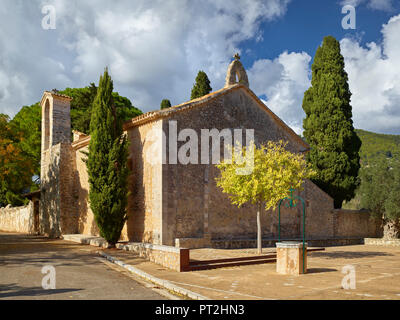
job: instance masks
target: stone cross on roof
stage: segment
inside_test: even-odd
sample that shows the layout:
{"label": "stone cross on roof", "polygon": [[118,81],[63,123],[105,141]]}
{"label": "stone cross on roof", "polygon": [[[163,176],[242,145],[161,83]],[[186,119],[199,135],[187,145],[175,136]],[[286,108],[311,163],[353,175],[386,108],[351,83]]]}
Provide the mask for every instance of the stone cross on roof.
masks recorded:
{"label": "stone cross on roof", "polygon": [[235,60],[240,60],[241,57],[239,57],[241,56],[237,53],[233,56]]}

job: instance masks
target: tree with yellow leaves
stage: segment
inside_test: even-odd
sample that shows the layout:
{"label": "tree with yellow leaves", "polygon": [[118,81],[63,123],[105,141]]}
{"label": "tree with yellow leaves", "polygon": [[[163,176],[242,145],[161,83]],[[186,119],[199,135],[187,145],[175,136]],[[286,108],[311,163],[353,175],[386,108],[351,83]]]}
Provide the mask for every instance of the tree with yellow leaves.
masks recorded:
{"label": "tree with yellow leaves", "polygon": [[[265,203],[265,210],[275,209],[279,200],[289,195],[289,188],[301,189],[304,180],[312,177],[315,173],[307,164],[302,154],[295,154],[285,149],[287,142],[280,141],[276,142],[269,141],[266,145],[262,145],[258,149],[253,142],[248,147],[242,147],[236,146],[231,148],[232,159],[224,159],[224,161],[216,165],[219,170],[221,175],[217,179],[217,185],[222,188],[223,192],[229,194],[232,203],[240,207],[244,204],[249,202],[257,205],[257,243],[258,253],[262,254],[261,230],[260,213],[262,209],[262,204]],[[243,169],[244,163],[248,164],[251,157],[253,164],[245,175],[239,171]]]}

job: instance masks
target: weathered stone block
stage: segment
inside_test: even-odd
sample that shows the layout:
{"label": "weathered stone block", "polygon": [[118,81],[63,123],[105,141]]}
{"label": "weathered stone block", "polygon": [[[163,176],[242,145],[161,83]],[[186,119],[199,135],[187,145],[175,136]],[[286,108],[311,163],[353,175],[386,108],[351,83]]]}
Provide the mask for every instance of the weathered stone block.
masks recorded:
{"label": "weathered stone block", "polygon": [[[304,251],[304,262],[303,259],[303,242],[287,242],[282,242],[276,243],[277,251],[277,256],[276,271],[281,274],[296,275],[307,273],[307,243],[305,244]],[[304,263],[304,268],[302,267]]]}

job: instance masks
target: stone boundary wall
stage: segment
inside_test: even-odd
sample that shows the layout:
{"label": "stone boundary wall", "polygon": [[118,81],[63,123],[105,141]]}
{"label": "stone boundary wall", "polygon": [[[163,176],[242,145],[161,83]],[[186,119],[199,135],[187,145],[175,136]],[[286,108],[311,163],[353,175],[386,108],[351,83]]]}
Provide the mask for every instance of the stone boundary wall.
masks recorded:
{"label": "stone boundary wall", "polygon": [[393,246],[400,247],[400,239],[392,239],[374,238],[365,238],[364,240],[364,244],[367,245],[372,245],[389,246]]}
{"label": "stone boundary wall", "polygon": [[132,251],[136,253],[140,256],[153,262],[168,268],[180,272],[185,271],[189,265],[190,258],[189,257],[189,249],[185,248],[178,248],[170,246],[158,245],[151,244],[147,243],[129,243],[125,244],[121,243],[117,243],[116,247],[123,250]]}
{"label": "stone boundary wall", "polygon": [[334,237],[351,237],[370,238],[381,237],[383,233],[382,228],[382,223],[381,219],[375,219],[371,217],[368,210],[354,210],[336,209],[331,212],[334,216],[334,226],[333,224],[334,232],[333,231]]}
{"label": "stone boundary wall", "polygon": [[[315,239],[310,239],[306,238],[309,247],[322,247],[339,246],[352,245],[363,244],[364,238],[337,238]],[[212,240],[211,247],[215,249],[230,249],[253,248],[257,248],[257,240],[253,239],[236,239],[234,240]],[[275,248],[278,241],[278,239],[262,239],[262,247],[271,247]],[[282,237],[281,241],[286,241],[286,240],[302,242],[302,239],[283,239]]]}
{"label": "stone boundary wall", "polygon": [[[382,220],[372,218],[367,210],[355,210],[335,209],[333,210],[320,212],[320,217],[317,217],[317,222],[313,221],[317,213],[312,211],[306,223],[306,239],[310,246],[322,247],[364,244],[364,238],[378,238],[382,236]],[[256,248],[257,244],[256,239],[247,238],[217,239],[210,239],[205,237],[203,238],[175,238],[175,247],[196,248],[203,248],[207,247],[223,249]],[[262,242],[263,247],[275,247],[275,243],[278,242],[277,235],[270,237],[263,237]],[[302,241],[301,236],[293,237],[288,237],[283,235],[281,240],[291,240]],[[318,224],[321,224],[320,230],[317,229]]]}
{"label": "stone boundary wall", "polygon": [[10,207],[0,208],[0,230],[4,231],[22,233],[34,233],[34,227],[33,202],[30,202],[27,206],[15,207]]}
{"label": "stone boundary wall", "polygon": [[192,249],[199,248],[212,247],[211,238],[212,237],[208,234],[201,238],[176,238],[175,241],[175,247],[182,248],[188,248]]}

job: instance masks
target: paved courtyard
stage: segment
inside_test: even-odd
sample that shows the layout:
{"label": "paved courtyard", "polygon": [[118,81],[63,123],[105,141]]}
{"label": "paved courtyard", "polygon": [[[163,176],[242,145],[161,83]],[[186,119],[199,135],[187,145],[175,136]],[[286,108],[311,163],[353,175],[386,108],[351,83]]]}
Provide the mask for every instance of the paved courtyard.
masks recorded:
{"label": "paved courtyard", "polygon": [[[52,240],[41,237],[7,233],[0,233],[0,299],[28,299],[53,300],[57,299],[68,300],[91,299],[124,300],[163,300],[168,299],[152,286],[138,282],[129,275],[119,270],[116,266],[101,259],[96,252],[98,248],[80,245],[62,240]],[[55,281],[56,289],[46,290],[42,288],[42,280],[48,274],[42,274],[42,268],[49,265],[55,268]]]}
{"label": "paved courtyard", "polygon": [[[313,252],[308,254],[308,274],[297,276],[278,275],[275,271],[275,263],[231,267],[179,273],[142,259],[130,252],[114,249],[104,249],[105,252],[155,277],[169,281],[177,285],[212,299],[252,300],[267,299],[315,299],[400,300],[400,247],[387,247],[367,245],[329,247],[324,251]],[[166,299],[167,293],[152,285],[146,283],[99,257],[97,252],[100,248],[87,245],[81,245],[62,240],[50,240],[45,238],[4,233],[0,233],[0,299],[148,299],[155,300]],[[190,251],[191,259],[203,260],[257,255],[255,249],[224,250],[220,249],[198,249]],[[43,277],[41,270],[44,265],[53,265],[56,270],[56,290],[44,290],[41,285]],[[341,272],[347,268],[355,268],[356,289],[342,289],[342,280],[347,275]],[[264,248],[263,253],[274,252],[275,248]]]}
{"label": "paved courtyard", "polygon": [[[248,299],[252,300],[265,299],[342,299],[373,300],[377,299],[386,300],[400,300],[400,247],[390,247],[357,245],[355,246],[329,247],[324,251],[314,252],[308,254],[308,274],[297,276],[278,275],[275,271],[276,263],[243,266],[179,273],[162,267],[134,256],[132,253],[111,249],[104,251],[156,277],[170,281],[178,285],[213,299]],[[220,250],[212,249],[191,250],[191,259],[207,260],[206,259],[255,255],[255,249]],[[342,281],[346,274],[341,272],[345,266],[354,266],[356,278],[356,289],[342,289]],[[275,250],[272,248],[265,248],[263,252],[266,253]]]}

